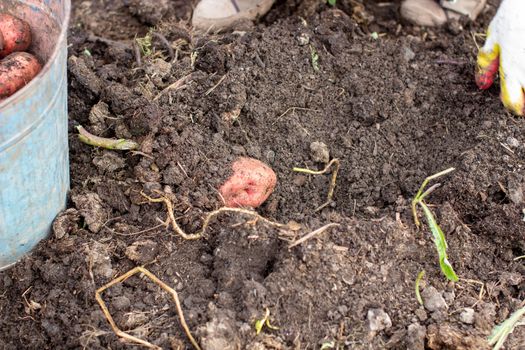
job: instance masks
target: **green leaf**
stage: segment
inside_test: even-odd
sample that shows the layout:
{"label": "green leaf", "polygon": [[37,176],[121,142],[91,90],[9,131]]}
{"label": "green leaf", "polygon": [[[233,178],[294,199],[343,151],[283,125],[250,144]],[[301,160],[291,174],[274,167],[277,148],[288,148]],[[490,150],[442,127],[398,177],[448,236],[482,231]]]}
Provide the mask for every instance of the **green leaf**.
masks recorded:
{"label": "green leaf", "polygon": [[260,320],[256,320],[255,325],[256,335],[257,335],[261,332],[266,320],[266,318]]}
{"label": "green leaf", "polygon": [[433,235],[436,248],[438,252],[441,270],[449,280],[456,282],[460,280],[454,271],[452,266],[448,260],[446,250],[448,246],[446,242],[445,237],[441,229],[437,223],[431,211],[423,201],[418,202],[422,207],[428,224]]}
{"label": "green leaf", "polygon": [[422,304],[423,306],[423,301],[420,292],[420,282],[422,279],[425,273],[425,270],[422,270],[418,275],[415,282],[415,290],[416,298],[421,306]]}
{"label": "green leaf", "polygon": [[514,313],[506,320],[499,325],[495,326],[491,334],[488,339],[489,345],[494,345],[493,350],[499,350],[502,346],[509,334],[513,332],[514,328],[518,325],[518,321],[522,318],[525,313],[525,307],[524,307],[514,312]]}
{"label": "green leaf", "polygon": [[328,4],[332,6],[335,6],[337,0],[327,0]]}
{"label": "green leaf", "polygon": [[335,342],[333,341],[329,341],[331,342],[324,342],[321,347],[320,350],[333,349],[335,346]]}

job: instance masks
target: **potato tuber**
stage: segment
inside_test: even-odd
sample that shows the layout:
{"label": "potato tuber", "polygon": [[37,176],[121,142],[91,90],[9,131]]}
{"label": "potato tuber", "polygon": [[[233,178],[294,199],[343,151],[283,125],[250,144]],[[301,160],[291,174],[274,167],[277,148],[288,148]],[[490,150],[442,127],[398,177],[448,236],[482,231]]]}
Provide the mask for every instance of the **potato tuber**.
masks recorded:
{"label": "potato tuber", "polygon": [[16,17],[6,13],[0,13],[0,58],[5,57],[14,52],[22,51],[26,51],[31,44],[32,39],[30,27],[28,23]]}
{"label": "potato tuber", "polygon": [[38,74],[42,67],[37,58],[29,53],[23,52],[15,52],[0,61],[0,99],[6,98],[13,94],[33,79]]}
{"label": "potato tuber", "polygon": [[276,176],[274,172],[270,167],[258,160],[250,158],[238,158],[232,165],[233,175],[221,186],[219,190],[224,199],[226,207],[250,207],[255,208],[261,205],[269,196],[274,190],[276,183]]}

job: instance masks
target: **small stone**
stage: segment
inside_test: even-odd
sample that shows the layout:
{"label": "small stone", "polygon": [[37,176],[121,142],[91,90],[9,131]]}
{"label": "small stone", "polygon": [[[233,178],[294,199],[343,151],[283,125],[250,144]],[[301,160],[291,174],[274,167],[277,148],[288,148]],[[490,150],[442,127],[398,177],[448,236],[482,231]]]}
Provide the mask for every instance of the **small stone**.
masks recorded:
{"label": "small stone", "polygon": [[317,142],[312,142],[310,145],[310,153],[311,157],[314,162],[327,163],[329,162],[330,158],[329,150],[327,145],[322,142],[319,142],[315,141]]}
{"label": "small stone", "polygon": [[466,324],[473,324],[475,319],[475,313],[474,309],[470,308],[466,308],[460,313],[459,317],[460,321]]}
{"label": "small stone", "polygon": [[424,350],[425,346],[426,328],[418,323],[414,323],[408,326],[408,331],[406,340],[407,346],[407,350]]}
{"label": "small stone", "polygon": [[309,35],[305,33],[301,33],[297,38],[297,39],[299,46],[303,46],[308,45],[310,41],[310,37]]}
{"label": "small stone", "polygon": [[115,309],[120,311],[128,309],[131,305],[131,303],[130,299],[126,296],[118,296],[114,298],[113,299],[111,303],[111,304]]}
{"label": "small stone", "polygon": [[444,299],[446,303],[451,304],[454,300],[455,299],[455,295],[454,291],[450,291],[448,292],[444,292],[443,295]]}
{"label": "small stone", "polygon": [[506,142],[509,146],[513,148],[517,148],[520,147],[521,144],[516,138],[512,137],[508,137],[506,141]]}
{"label": "small stone", "polygon": [[414,312],[418,319],[422,322],[426,320],[427,320],[428,316],[424,308],[420,307],[422,308],[419,308]]}
{"label": "small stone", "polygon": [[384,310],[380,309],[369,309],[367,314],[368,325],[371,332],[375,332],[390,328],[392,326],[392,322],[388,314]]}
{"label": "small stone", "polygon": [[448,308],[445,300],[441,294],[433,287],[431,286],[424,289],[421,294],[424,304],[425,308],[431,312],[444,310]]}
{"label": "small stone", "polygon": [[269,163],[273,163],[275,161],[275,157],[276,155],[274,151],[272,150],[268,150],[266,153],[266,158],[268,162]]}
{"label": "small stone", "polygon": [[404,59],[407,63],[411,61],[415,58],[416,54],[414,52],[410,47],[406,46],[404,46],[403,49],[403,57]]}

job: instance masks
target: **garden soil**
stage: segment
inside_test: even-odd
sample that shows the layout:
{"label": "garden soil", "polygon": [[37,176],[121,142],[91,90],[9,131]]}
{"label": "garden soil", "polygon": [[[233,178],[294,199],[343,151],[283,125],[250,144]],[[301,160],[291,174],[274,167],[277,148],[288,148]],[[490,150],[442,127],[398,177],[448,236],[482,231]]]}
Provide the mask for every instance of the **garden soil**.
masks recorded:
{"label": "garden soil", "polygon": [[[524,305],[525,239],[524,211],[525,120],[506,113],[499,100],[499,85],[479,92],[473,80],[477,47],[498,3],[491,1],[476,23],[460,20],[440,29],[422,29],[400,21],[397,2],[339,1],[334,9],[321,1],[280,1],[256,24],[245,22],[222,34],[192,32],[188,23],[195,2],[135,0],[121,1],[74,1],[69,37],[69,129],[71,188],[66,210],[57,217],[50,237],[13,267],[0,273],[0,349],[138,349],[143,347],[116,336],[95,297],[97,289],[137,266],[143,266],[176,292],[189,329],[202,349],[489,349],[487,338],[493,327]],[[172,297],[143,273],[139,273],[102,291],[101,296],[119,329],[164,349],[191,349]],[[257,214],[224,211],[208,217],[223,204],[217,189],[231,174],[231,162],[242,156],[257,158],[272,167],[279,179],[275,190]],[[442,183],[425,199],[448,240],[448,259],[461,279],[453,284],[441,273],[432,235],[423,217],[421,229],[416,228],[409,203],[426,177],[451,167],[456,170],[436,181]],[[141,145],[136,151],[107,150],[83,144],[78,138],[77,125],[100,137],[132,139]],[[317,176],[292,171],[294,167],[322,170],[332,158],[340,161],[333,198],[324,208],[334,167]],[[200,238],[186,241],[169,224],[168,208],[184,233],[200,233],[207,217],[211,220]],[[506,349],[525,349],[525,332],[518,327],[506,342]],[[416,276],[425,270],[420,286],[424,305],[419,305],[415,291]],[[290,248],[293,241],[323,226],[312,238]],[[269,320],[256,335],[256,320]]]}

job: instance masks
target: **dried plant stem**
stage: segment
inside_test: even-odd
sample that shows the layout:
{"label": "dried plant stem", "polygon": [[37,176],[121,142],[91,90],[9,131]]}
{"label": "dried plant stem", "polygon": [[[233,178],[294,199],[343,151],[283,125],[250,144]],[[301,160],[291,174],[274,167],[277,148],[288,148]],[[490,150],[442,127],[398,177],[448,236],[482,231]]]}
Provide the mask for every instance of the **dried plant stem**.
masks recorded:
{"label": "dried plant stem", "polygon": [[339,226],[341,225],[334,223],[330,223],[307,234],[300,238],[296,240],[287,247],[291,248],[303,243],[308,240],[321,233],[332,227]]}
{"label": "dried plant stem", "polygon": [[259,220],[271,226],[283,229],[289,229],[288,225],[274,222],[261,216],[252,210],[237,208],[222,207],[208,214],[205,219],[200,232],[192,234],[185,233],[179,226],[176,221],[173,208],[173,204],[171,200],[163,195],[161,191],[154,191],[161,196],[157,198],[152,198],[141,192],[141,195],[150,202],[159,203],[164,203],[166,206],[168,218],[174,231],[184,239],[189,240],[195,240],[203,237],[212,219],[220,214],[224,212],[245,214],[254,218],[254,223]]}
{"label": "dried plant stem", "polygon": [[340,167],[340,162],[337,158],[333,158],[322,171],[314,171],[309,169],[301,168],[293,168],[293,171],[308,174],[315,175],[319,175],[324,174],[335,164],[334,170],[332,173],[332,177],[330,183],[326,202],[314,210],[319,211],[327,206],[331,203],[336,184],[337,175]]}
{"label": "dried plant stem", "polygon": [[134,268],[126,273],[104,285],[95,292],[95,297],[112,328],[116,335],[132,342],[140,344],[152,349],[163,349],[145,340],[144,340],[131,335],[119,329],[112,317],[106,305],[101,296],[102,292],[116,284],[121,283],[133,275],[140,272],[145,275],[164,290],[170,294],[171,294],[175,302],[177,312],[181,324],[188,338],[195,349],[201,350],[201,348],[193,337],[185,320],[177,292],[159,279],[152,273],[143,267],[139,266]]}

